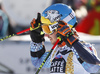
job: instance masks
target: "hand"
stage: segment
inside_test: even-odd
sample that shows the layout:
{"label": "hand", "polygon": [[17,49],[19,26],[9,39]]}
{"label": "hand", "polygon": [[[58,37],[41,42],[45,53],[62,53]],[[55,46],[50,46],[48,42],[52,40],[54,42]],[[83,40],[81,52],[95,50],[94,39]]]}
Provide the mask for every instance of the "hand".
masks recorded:
{"label": "hand", "polygon": [[39,43],[43,41],[44,41],[44,34],[41,35],[41,32],[43,32],[41,26],[40,27],[41,23],[41,19],[40,21],[41,17],[41,14],[39,12],[37,15],[37,19],[34,18],[31,22],[31,25],[33,29],[36,28],[36,29],[31,31],[30,34],[30,36],[33,42]]}
{"label": "hand", "polygon": [[66,23],[63,21],[59,21],[58,24],[59,24],[57,30],[57,37],[61,36],[59,37],[61,37],[61,42],[64,41],[67,45],[67,46],[71,47],[77,40],[78,42],[78,38],[74,35],[74,32],[73,34],[70,28],[67,24],[68,23]]}

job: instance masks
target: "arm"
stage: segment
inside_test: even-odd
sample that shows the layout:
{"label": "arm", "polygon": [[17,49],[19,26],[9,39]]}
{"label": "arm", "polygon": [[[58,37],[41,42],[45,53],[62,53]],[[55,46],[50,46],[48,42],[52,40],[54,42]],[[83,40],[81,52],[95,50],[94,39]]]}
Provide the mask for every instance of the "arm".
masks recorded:
{"label": "arm", "polygon": [[79,55],[82,60],[88,63],[93,64],[100,64],[100,59],[99,61],[98,57],[96,57],[93,53],[89,51],[87,47],[83,45],[78,41],[79,42],[74,43],[73,46]]}
{"label": "arm", "polygon": [[[50,52],[45,52],[45,49],[43,45],[41,44],[43,43],[39,43],[31,42],[30,44],[31,46],[30,47],[31,51],[30,49],[31,55],[31,59],[32,63],[35,67],[39,67],[45,58],[48,54]],[[49,57],[45,63],[43,67],[49,68],[50,66],[50,55]]]}
{"label": "arm", "polygon": [[[31,59],[34,66],[39,67],[45,58],[48,53],[46,52],[45,54],[45,48],[43,44],[42,46],[42,42],[45,41],[44,38],[44,34],[41,34],[42,30],[41,25],[40,27],[41,23],[40,18],[41,16],[39,12],[37,18],[38,19],[33,19],[31,23],[32,28],[36,28],[36,29],[31,31],[30,34],[31,39],[32,41],[30,45],[31,45],[30,49],[31,49],[30,53],[31,51]],[[45,65],[43,67],[49,67],[50,65],[49,66],[50,63],[50,59],[47,60],[49,61],[46,61]],[[47,65],[48,65],[48,66],[47,66]]]}
{"label": "arm", "polygon": [[62,40],[66,43],[67,46],[72,47],[73,46],[82,60],[86,62],[92,64],[96,64],[94,65],[99,64],[100,64],[100,60],[97,58],[99,57],[97,57],[92,53],[90,52],[86,46],[82,45],[82,42],[81,44],[79,40],[74,34],[74,32],[73,34],[70,28],[65,22],[61,21],[59,21],[59,23],[57,31],[57,36],[60,36]]}
{"label": "arm", "polygon": [[[83,67],[87,72],[92,73],[96,73],[100,68],[100,66],[98,65],[90,64],[82,60],[79,56],[75,49],[73,47],[73,52],[74,52],[77,58],[80,63],[80,65],[81,63]],[[94,46],[88,43],[84,43],[86,42],[81,41],[82,44],[87,47],[90,52],[96,56],[97,56],[97,54],[95,48],[93,47]]]}

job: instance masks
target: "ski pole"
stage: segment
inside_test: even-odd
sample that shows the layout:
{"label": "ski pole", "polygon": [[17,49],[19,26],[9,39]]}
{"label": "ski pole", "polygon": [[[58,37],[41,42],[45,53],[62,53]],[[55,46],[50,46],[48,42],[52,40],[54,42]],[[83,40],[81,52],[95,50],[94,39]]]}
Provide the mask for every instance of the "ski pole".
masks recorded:
{"label": "ski pole", "polygon": [[42,63],[38,69],[35,74],[38,74],[41,69],[50,55],[58,43],[61,39],[62,38],[58,37],[56,43],[55,43],[50,51]]}
{"label": "ski pole", "polygon": [[40,26],[37,27],[33,29],[32,27],[31,27],[27,29],[21,31],[13,34],[11,35],[9,35],[0,39],[0,41],[4,41],[4,40],[16,35],[19,35],[26,32],[34,30],[40,27]]}

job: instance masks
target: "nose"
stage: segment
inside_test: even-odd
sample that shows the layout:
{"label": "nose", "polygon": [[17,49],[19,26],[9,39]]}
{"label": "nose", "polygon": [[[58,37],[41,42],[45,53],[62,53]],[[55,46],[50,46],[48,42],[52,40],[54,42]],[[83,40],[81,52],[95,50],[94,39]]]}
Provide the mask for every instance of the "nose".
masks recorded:
{"label": "nose", "polygon": [[46,37],[49,37],[49,34],[45,34]]}

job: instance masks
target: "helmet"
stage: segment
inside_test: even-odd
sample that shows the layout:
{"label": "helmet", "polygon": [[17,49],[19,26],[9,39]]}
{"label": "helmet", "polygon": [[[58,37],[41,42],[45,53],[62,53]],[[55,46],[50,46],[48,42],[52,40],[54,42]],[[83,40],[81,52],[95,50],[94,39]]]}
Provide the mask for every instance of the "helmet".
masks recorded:
{"label": "helmet", "polygon": [[[44,24],[48,24],[49,27],[51,31],[57,28],[57,21],[62,20],[67,23],[68,23],[71,28],[74,27],[77,21],[76,22],[76,17],[74,11],[67,5],[60,3],[56,3],[58,4],[54,4],[45,9],[42,14],[41,18],[41,22]],[[44,26],[42,26],[46,28],[46,31],[48,29],[46,25]],[[43,30],[44,30],[44,29],[43,28]]]}

